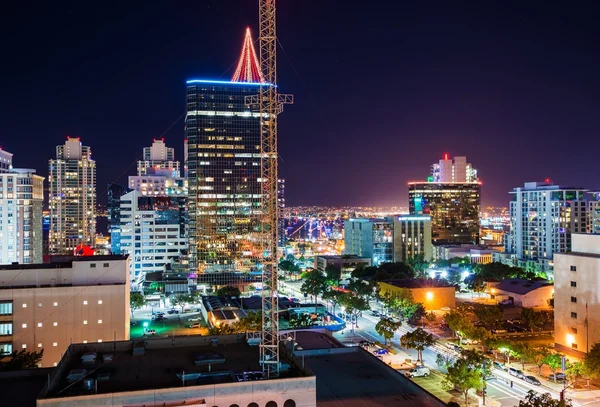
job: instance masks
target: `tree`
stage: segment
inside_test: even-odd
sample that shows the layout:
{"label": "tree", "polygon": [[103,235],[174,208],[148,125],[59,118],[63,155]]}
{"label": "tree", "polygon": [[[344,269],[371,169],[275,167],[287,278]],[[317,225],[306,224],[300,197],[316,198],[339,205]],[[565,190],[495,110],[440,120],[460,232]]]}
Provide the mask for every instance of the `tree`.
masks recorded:
{"label": "tree", "polygon": [[133,317],[134,311],[142,307],[147,304],[147,302],[144,296],[139,292],[131,292],[130,295],[130,309],[132,317]]}
{"label": "tree", "polygon": [[401,325],[401,322],[396,322],[390,318],[384,317],[376,324],[375,329],[378,334],[384,337],[384,341],[387,346],[387,341],[392,339],[395,333]]}
{"label": "tree", "polygon": [[526,327],[531,331],[543,325],[545,319],[542,313],[536,312],[531,308],[522,308],[521,315],[521,319]]}
{"label": "tree", "polygon": [[[552,371],[554,374],[562,365],[562,355],[561,355],[557,353],[549,353],[544,359],[544,364],[546,364]],[[554,376],[554,380],[556,383],[556,373]]]}
{"label": "tree", "polygon": [[583,367],[585,375],[592,379],[600,377],[600,343],[595,343],[591,348],[588,353],[583,362]]}
{"label": "tree", "polygon": [[541,370],[544,364],[546,359],[551,353],[549,348],[545,346],[541,346],[543,347],[536,348],[534,354],[533,352],[532,360],[538,367],[538,374],[541,375]]}
{"label": "tree", "polygon": [[330,284],[330,285],[339,286],[339,284],[341,277],[341,268],[333,264],[330,264],[326,266],[325,271],[326,278]]}
{"label": "tree", "polygon": [[475,328],[467,317],[463,315],[459,312],[455,310],[453,310],[446,314],[444,318],[450,329],[454,331],[458,335],[460,343],[462,344],[462,338],[469,338],[472,336],[474,328]]}
{"label": "tree", "polygon": [[538,350],[530,344],[532,343],[526,342],[522,342],[514,345],[513,350],[521,362],[522,364],[522,369],[525,370],[525,363],[534,360],[535,355]]}
{"label": "tree", "polygon": [[332,303],[333,307],[333,314],[335,314],[336,309],[336,305],[340,304],[340,299],[343,292],[337,290],[331,289],[322,294],[322,298]]}
{"label": "tree", "polygon": [[486,286],[485,282],[484,277],[478,274],[471,274],[464,279],[464,282],[469,290],[476,292],[483,292]]}
{"label": "tree", "polygon": [[257,311],[255,312],[247,312],[246,316],[239,319],[234,325],[234,330],[237,332],[255,332],[261,330],[262,324],[262,311]]}
{"label": "tree", "polygon": [[571,407],[572,405],[571,400],[568,399],[564,401],[557,400],[552,397],[549,393],[539,394],[532,390],[531,389],[525,397],[525,400],[519,400],[519,407]]}
{"label": "tree", "polygon": [[583,362],[578,361],[573,363],[568,363],[566,367],[566,372],[565,372],[567,380],[574,385],[578,382],[578,380],[584,376],[585,370]]}
{"label": "tree", "polygon": [[424,305],[421,303],[416,303],[411,301],[410,303],[405,305],[401,309],[401,314],[403,318],[405,318],[410,325],[415,325],[425,316],[426,312]]}
{"label": "tree", "polygon": [[238,287],[230,286],[223,286],[218,289],[215,293],[217,296],[228,297],[238,297],[242,294],[241,293]]}
{"label": "tree", "polygon": [[465,399],[465,405],[468,407],[468,393],[470,389],[481,390],[484,386],[483,373],[478,369],[474,369],[470,362],[466,359],[458,358],[453,365],[447,367],[447,373],[442,383],[443,387],[449,390],[456,389],[464,395]]}
{"label": "tree", "polygon": [[352,293],[343,293],[340,297],[340,305],[345,307],[345,312],[351,316],[352,332],[354,331],[354,322],[359,312],[364,311],[369,309],[369,305],[367,301],[362,297],[356,295]]}
{"label": "tree", "polygon": [[498,328],[501,324],[503,320],[503,311],[497,306],[488,306],[480,304],[476,304],[474,309],[474,313],[477,317],[481,323],[487,327],[492,328]]}
{"label": "tree", "polygon": [[316,297],[317,297],[325,292],[327,288],[327,283],[325,277],[322,272],[316,269],[314,269],[308,272],[307,272],[301,287],[301,291],[305,293],[310,295],[314,298],[315,302],[315,313],[317,308],[316,301]]}
{"label": "tree", "polygon": [[24,349],[16,350],[9,354],[0,354],[0,371],[11,371],[37,368],[43,357],[44,350],[36,351],[27,351]]}
{"label": "tree", "polygon": [[221,325],[217,325],[209,328],[208,330],[208,334],[211,335],[229,335],[235,333],[235,331],[233,327],[228,324],[223,324]]}
{"label": "tree", "polygon": [[303,328],[308,328],[312,326],[313,324],[313,320],[311,316],[311,315],[304,313],[300,314],[296,313],[294,313],[290,316],[289,323],[290,328],[296,328],[294,329]]}
{"label": "tree", "polygon": [[424,259],[424,254],[420,253],[407,259],[406,263],[414,272],[417,276],[422,277],[426,277],[426,271],[429,266],[429,262]]}
{"label": "tree", "polygon": [[420,328],[417,328],[416,330],[407,333],[400,337],[400,342],[401,346],[409,349],[413,349],[417,350],[418,354],[418,360],[422,362],[422,353],[425,348],[431,346],[435,345],[436,341],[432,335]]}
{"label": "tree", "polygon": [[192,302],[192,297],[188,294],[181,293],[170,297],[169,301],[170,299],[171,306],[175,307],[177,306],[181,307],[181,312],[183,312],[186,305]]}

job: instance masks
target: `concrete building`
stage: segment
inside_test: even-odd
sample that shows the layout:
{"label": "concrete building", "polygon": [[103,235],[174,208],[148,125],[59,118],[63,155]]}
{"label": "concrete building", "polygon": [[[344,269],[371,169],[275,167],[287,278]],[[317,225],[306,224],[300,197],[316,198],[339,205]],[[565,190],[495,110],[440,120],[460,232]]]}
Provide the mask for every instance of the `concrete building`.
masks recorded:
{"label": "concrete building", "polygon": [[56,147],[56,159],[49,160],[49,206],[51,213],[51,221],[49,237],[49,249],[51,254],[71,255],[78,245],[95,247],[96,227],[96,162],[92,160],[90,147],[83,146],[79,138],[67,137],[65,144]]}
{"label": "concrete building", "polygon": [[456,182],[470,182],[470,183],[478,181],[477,174],[477,170],[473,168],[471,164],[467,162],[466,156],[458,156],[453,159],[449,158],[447,153],[442,160],[441,158],[439,162],[432,165],[432,170],[431,177],[433,182],[447,183]]}
{"label": "concrete building", "polygon": [[359,218],[355,219],[350,219],[344,222],[344,240],[345,246],[344,253],[350,255],[354,255],[371,258],[371,264],[377,266],[383,263],[394,261],[394,225],[392,219],[374,219]]}
{"label": "concrete building", "polygon": [[393,228],[394,262],[405,262],[410,258],[422,254],[425,261],[432,261],[433,257],[432,230],[431,217],[423,215],[414,215],[410,216],[399,216],[393,218]]}
{"label": "concrete building", "polygon": [[107,206],[108,214],[108,229],[110,236],[110,247],[111,253],[116,255],[121,254],[121,247],[120,243],[121,231],[120,208],[120,201],[121,197],[131,191],[126,186],[114,183],[109,183],[107,190],[108,196]]}
{"label": "concrete building", "polygon": [[594,197],[589,201],[588,214],[588,228],[587,233],[600,234],[600,192],[594,192],[590,194]]}
{"label": "concrete building", "polygon": [[[259,347],[248,345],[244,334],[236,335],[203,337],[196,335],[187,337],[159,338],[143,342],[130,341],[106,343],[75,344],[70,346],[37,401],[37,407],[67,407],[76,406],[97,407],[110,405],[155,407],[162,406],[209,406],[294,407],[316,407],[316,376],[304,366],[298,357],[282,352],[282,372],[280,378],[259,380],[261,368],[259,361]],[[95,354],[99,358],[96,363],[84,363],[81,359],[83,354]],[[78,375],[80,382],[68,387],[69,378]],[[101,367],[100,359],[105,360],[108,354],[111,361]]]}
{"label": "concrete building", "polygon": [[444,245],[436,246],[434,252],[435,253],[434,258],[437,260],[451,260],[455,258],[463,258],[468,257],[470,262],[473,264],[485,264],[493,262],[493,258],[494,250],[488,249],[484,246],[462,244],[460,245]]}
{"label": "concrete building", "polygon": [[513,188],[512,199],[510,203],[510,232],[506,235],[505,244],[505,252],[515,254],[520,263],[533,271],[545,273],[552,279],[552,260],[554,253],[568,252],[571,248],[571,233],[583,233],[587,231],[588,219],[587,215],[588,203],[585,196],[586,189],[558,186],[550,183],[528,182],[522,187]]}
{"label": "concrete building", "polygon": [[328,266],[334,266],[340,270],[341,270],[342,275],[350,273],[360,265],[367,267],[371,266],[371,257],[363,257],[356,255],[321,255],[319,256],[315,256],[314,261],[314,268],[324,272]]}
{"label": "concrete building", "polygon": [[154,174],[157,172],[167,172],[172,178],[176,178],[180,177],[180,163],[175,158],[174,148],[167,148],[164,142],[164,138],[159,139],[154,139],[152,146],[143,148],[143,160],[137,161],[137,175],[140,176]]}
{"label": "concrete building", "polygon": [[54,263],[0,266],[0,349],[6,352],[24,349],[34,351],[45,350],[41,363],[42,367],[56,366],[71,343],[88,343],[129,339],[130,320],[129,301],[129,266],[126,256],[89,256],[87,257],[73,257],[69,260]]}
{"label": "concrete building", "polygon": [[139,284],[143,278],[143,273],[156,272],[162,272],[167,264],[180,256],[182,252],[187,250],[187,205],[186,198],[182,196],[143,196],[137,191],[132,191],[120,197],[120,218],[121,222],[120,237],[120,245],[122,253],[130,255],[131,265],[131,279],[134,289],[139,289]]}
{"label": "concrete building", "polygon": [[514,278],[516,279],[507,279],[500,282],[488,282],[488,289],[493,299],[499,301],[510,300],[516,306],[530,308],[549,308],[549,302],[554,294],[554,286],[545,280],[531,280]]}
{"label": "concrete building", "polygon": [[13,157],[10,153],[0,150],[0,264],[18,263],[22,264],[41,263],[43,259],[43,233],[42,229],[43,193],[43,184],[44,178],[35,174],[35,169],[16,169],[12,167],[12,162],[5,157]]}
{"label": "concrete building", "polygon": [[377,282],[380,289],[380,295],[384,295],[388,294],[393,297],[407,290],[411,293],[413,301],[422,303],[427,310],[439,310],[445,307],[455,308],[455,287],[443,283],[437,280],[423,279],[396,279]]}
{"label": "concrete building", "polygon": [[594,234],[572,234],[572,244],[570,253],[554,253],[554,277],[555,293],[554,304],[555,326],[555,340],[557,350],[582,353],[587,353],[593,344],[600,342],[600,235]]}

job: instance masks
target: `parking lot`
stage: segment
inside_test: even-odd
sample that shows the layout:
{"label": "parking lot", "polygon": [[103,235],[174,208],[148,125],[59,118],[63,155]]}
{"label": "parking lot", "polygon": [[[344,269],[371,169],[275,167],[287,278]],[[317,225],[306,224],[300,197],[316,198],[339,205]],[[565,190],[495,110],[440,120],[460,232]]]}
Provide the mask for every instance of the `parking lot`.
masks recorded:
{"label": "parking lot", "polygon": [[[179,313],[168,314],[169,309],[154,309],[155,316],[153,320],[152,310],[144,309],[145,310],[136,311],[131,319],[132,322],[130,334],[130,338],[136,338],[158,336],[185,335],[206,335],[208,331],[207,325],[203,318],[201,313],[195,310],[189,312],[181,313],[180,309],[175,310]],[[155,318],[159,313],[164,313],[163,318]],[[155,333],[145,334],[147,332],[155,331]]]}

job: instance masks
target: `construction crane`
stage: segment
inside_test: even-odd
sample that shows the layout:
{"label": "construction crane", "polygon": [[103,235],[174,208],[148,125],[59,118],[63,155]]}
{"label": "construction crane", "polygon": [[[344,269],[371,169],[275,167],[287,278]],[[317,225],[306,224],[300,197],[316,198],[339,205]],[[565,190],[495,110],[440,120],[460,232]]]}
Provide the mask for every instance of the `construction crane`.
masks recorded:
{"label": "construction crane", "polygon": [[264,80],[261,84],[258,99],[260,108],[261,126],[262,135],[260,148],[261,158],[261,209],[262,213],[261,244],[263,260],[262,323],[260,354],[262,368],[265,378],[271,378],[278,377],[280,368],[279,347],[278,292],[278,263],[277,258],[278,224],[279,211],[278,206],[278,158],[277,115],[283,111],[283,104],[293,103],[293,95],[277,94],[277,75],[276,52],[277,45],[276,28],[276,9],[275,0],[259,0],[259,25],[260,65]]}

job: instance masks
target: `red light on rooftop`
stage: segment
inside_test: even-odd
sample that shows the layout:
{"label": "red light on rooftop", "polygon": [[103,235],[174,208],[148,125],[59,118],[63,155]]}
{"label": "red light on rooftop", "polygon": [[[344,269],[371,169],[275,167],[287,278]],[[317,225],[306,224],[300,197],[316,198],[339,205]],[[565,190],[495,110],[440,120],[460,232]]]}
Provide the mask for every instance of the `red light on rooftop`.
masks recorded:
{"label": "red light on rooftop", "polygon": [[448,160],[448,153],[445,153],[444,156],[444,160]]}
{"label": "red light on rooftop", "polygon": [[546,178],[545,181],[546,183],[550,183],[552,181],[548,178]]}

